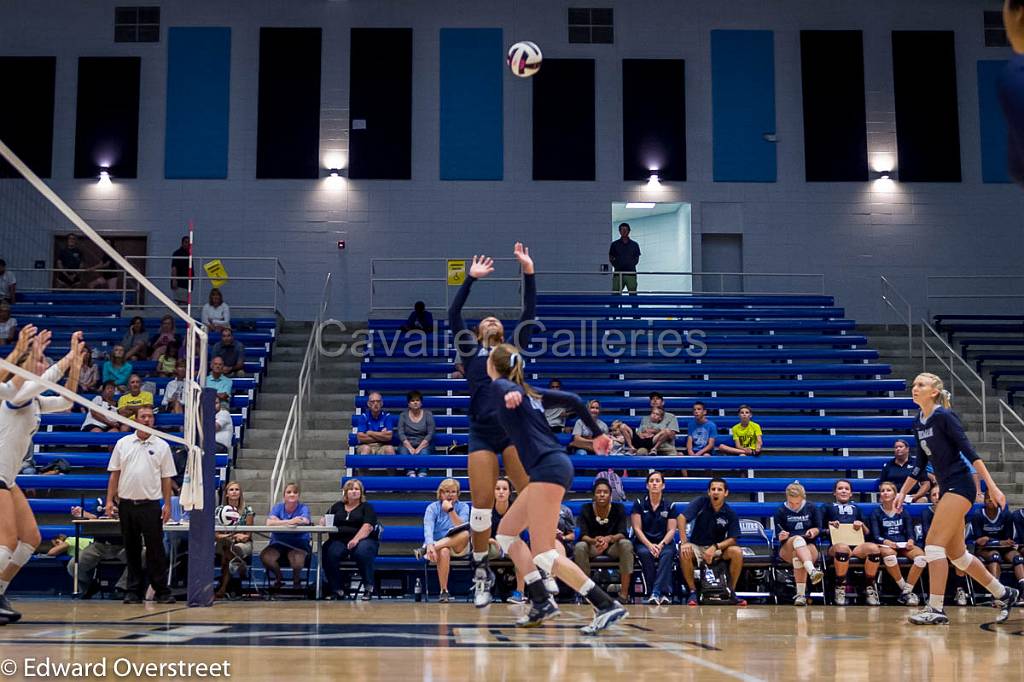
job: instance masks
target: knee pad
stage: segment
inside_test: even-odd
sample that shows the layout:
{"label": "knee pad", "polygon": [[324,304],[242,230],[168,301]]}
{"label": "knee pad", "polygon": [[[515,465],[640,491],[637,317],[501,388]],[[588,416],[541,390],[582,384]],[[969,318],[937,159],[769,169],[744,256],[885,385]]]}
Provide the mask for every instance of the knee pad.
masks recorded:
{"label": "knee pad", "polygon": [[870,562],[879,563],[883,560],[880,554],[872,554],[867,557],[866,561]]}
{"label": "knee pad", "polygon": [[834,557],[836,562],[846,563],[849,562],[850,556],[848,553],[840,553],[836,552]]}
{"label": "knee pad", "polygon": [[[1002,555],[998,552],[993,552],[988,559],[986,563],[1001,563],[1002,559]],[[20,549],[20,544],[19,547]]]}
{"label": "knee pad", "polygon": [[1024,556],[1018,554],[1018,555],[1013,558],[1012,562],[1013,566],[1019,566],[1024,565]]}
{"label": "knee pad", "polygon": [[504,555],[508,555],[509,549],[513,544],[520,539],[518,536],[512,535],[507,535],[497,534],[495,540]]}
{"label": "knee pad", "polygon": [[794,555],[791,562],[794,568],[795,569],[799,569],[803,567],[803,563],[802,562],[798,557]]}
{"label": "knee pad", "polygon": [[883,563],[888,567],[893,567],[898,565],[898,559],[896,555],[888,555],[883,558]]}
{"label": "knee pad", "polygon": [[555,562],[559,557],[559,555],[557,551],[553,549],[542,553],[533,557],[534,564],[548,575],[554,575],[553,570]]}
{"label": "knee pad", "polygon": [[929,563],[936,561],[940,561],[946,559],[946,552],[944,547],[936,545],[925,545],[925,560]]}
{"label": "knee pad", "polygon": [[926,567],[928,562],[928,558],[923,555],[919,555],[913,559],[913,563],[915,567],[922,568]]}
{"label": "knee pad", "polygon": [[796,536],[793,540],[792,546],[794,550],[801,548],[806,546],[806,540],[801,536]]}
{"label": "knee pad", "polygon": [[492,510],[488,509],[480,509],[472,506],[470,517],[470,527],[472,531],[477,533],[491,530],[492,526]]}
{"label": "knee pad", "polygon": [[973,557],[969,552],[965,552],[961,557],[950,559],[950,563],[955,567],[961,570],[966,571],[972,563]]}
{"label": "knee pad", "polygon": [[32,558],[35,547],[33,545],[19,541],[16,549],[12,554],[11,563],[19,567],[23,567]]}

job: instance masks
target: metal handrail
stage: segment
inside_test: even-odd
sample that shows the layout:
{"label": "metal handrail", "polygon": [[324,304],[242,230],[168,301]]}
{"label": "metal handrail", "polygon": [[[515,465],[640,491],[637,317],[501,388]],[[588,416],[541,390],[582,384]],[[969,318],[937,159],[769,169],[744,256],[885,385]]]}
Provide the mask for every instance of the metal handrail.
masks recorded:
{"label": "metal handrail", "polygon": [[1004,400],[1000,399],[998,401],[1001,448],[1000,462],[1005,462],[1006,454],[1006,437],[1009,436],[1017,445],[1022,450],[1024,450],[1024,441],[1011,431],[1004,419],[1004,414],[1009,413],[1020,426],[1024,429],[1024,419],[1009,405]]}
{"label": "metal handrail", "polygon": [[[982,378],[963,357],[958,354],[926,320],[921,319],[922,370],[926,370],[928,358],[926,350],[931,352],[934,357],[950,372],[949,390],[951,394],[955,393],[957,381],[976,402],[980,403],[982,415],[982,439],[987,442],[987,421],[986,384]],[[980,392],[975,392],[965,380],[957,374],[954,361],[959,361],[967,371],[970,378],[975,380],[980,386]],[[948,362],[944,359],[943,354],[935,349],[930,343],[926,335],[926,331],[931,333],[945,351],[948,358]]]}
{"label": "metal handrail", "polygon": [[[1024,300],[1024,293],[962,293],[971,288],[969,282],[980,283],[990,282],[1000,284],[1007,280],[1024,280],[1024,275],[928,275],[925,279],[925,295],[927,303],[927,314],[930,318],[934,315],[943,312],[935,304],[944,300],[957,301]],[[956,293],[932,293],[936,288],[935,284],[947,280],[956,283]],[[953,312],[962,312],[955,309]]]}
{"label": "metal handrail", "polygon": [[269,495],[269,502],[272,506],[280,495],[287,464],[290,457],[297,455],[298,449],[298,396],[294,396],[290,408],[283,430],[281,439],[271,474]]}
{"label": "metal handrail", "polygon": [[318,374],[320,365],[319,338],[329,304],[332,273],[327,273],[325,281],[317,311],[310,333],[299,374],[297,387],[298,407],[297,428],[300,438],[306,427],[306,419],[305,414],[312,400],[312,386],[313,378]]}
{"label": "metal handrail", "polygon": [[[443,286],[445,302],[443,308],[436,306],[427,306],[431,310],[447,310],[450,306],[451,288],[448,284],[447,271],[448,260],[462,260],[468,263],[473,259],[464,257],[412,257],[374,258],[370,260],[369,305],[369,312],[384,311],[409,310],[409,303],[399,306],[380,306],[375,304],[376,284],[386,282],[405,282],[422,284],[439,284]],[[377,277],[376,272],[378,265],[399,263],[432,263],[442,265],[444,275],[421,277]],[[470,307],[466,306],[463,310],[473,310],[492,311],[512,309],[521,306],[523,292],[521,276],[511,277],[487,276],[488,282],[514,282],[520,284],[516,297],[517,303],[505,306],[499,305]],[[494,263],[515,263],[518,270],[518,262],[516,258],[493,258]]]}
{"label": "metal handrail", "polygon": [[[913,320],[911,304],[907,300],[891,282],[883,275],[881,278],[881,286],[882,290],[881,297],[882,302],[891,309],[902,322],[906,324],[907,328],[908,358],[911,358],[913,353]],[[902,316],[901,312],[887,294],[888,293],[897,298],[899,302],[906,306],[906,317]]]}

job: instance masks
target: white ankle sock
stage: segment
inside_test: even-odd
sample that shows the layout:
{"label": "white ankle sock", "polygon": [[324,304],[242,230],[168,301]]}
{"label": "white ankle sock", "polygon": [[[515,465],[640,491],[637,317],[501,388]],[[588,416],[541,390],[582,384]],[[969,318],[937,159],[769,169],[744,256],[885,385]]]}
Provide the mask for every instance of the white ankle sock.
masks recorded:
{"label": "white ankle sock", "polygon": [[931,607],[936,610],[941,611],[944,609],[944,595],[940,595],[930,594],[928,602]]}
{"label": "white ankle sock", "polygon": [[805,568],[808,572],[809,573],[814,572],[815,568],[814,563],[808,560],[803,562],[804,569]]}
{"label": "white ankle sock", "polygon": [[806,584],[802,582],[798,582],[796,586],[797,595],[804,595],[806,591]]}

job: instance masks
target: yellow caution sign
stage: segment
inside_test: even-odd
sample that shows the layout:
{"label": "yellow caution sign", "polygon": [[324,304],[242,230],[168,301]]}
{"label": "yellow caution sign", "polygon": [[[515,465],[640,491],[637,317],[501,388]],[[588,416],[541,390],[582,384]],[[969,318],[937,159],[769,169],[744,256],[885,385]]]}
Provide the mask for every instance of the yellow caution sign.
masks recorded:
{"label": "yellow caution sign", "polygon": [[464,283],[466,276],[466,260],[447,260],[447,284],[450,286],[459,286]]}
{"label": "yellow caution sign", "polygon": [[212,287],[219,288],[224,286],[228,281],[228,274],[222,262],[218,258],[208,262],[204,265],[204,269],[211,282]]}

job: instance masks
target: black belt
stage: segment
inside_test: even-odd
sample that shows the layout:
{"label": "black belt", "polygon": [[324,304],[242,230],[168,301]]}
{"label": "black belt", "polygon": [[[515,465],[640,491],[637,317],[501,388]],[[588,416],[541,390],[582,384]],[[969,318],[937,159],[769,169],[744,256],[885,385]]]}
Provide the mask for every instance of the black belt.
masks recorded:
{"label": "black belt", "polygon": [[118,502],[119,504],[128,503],[135,505],[158,504],[162,501],[160,499],[152,500],[136,500],[120,498]]}

